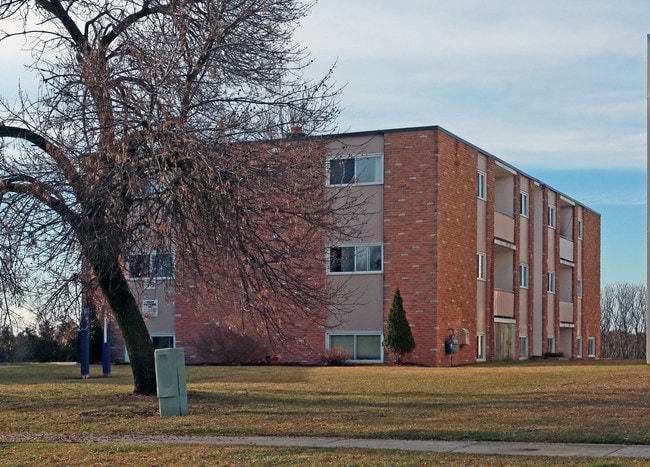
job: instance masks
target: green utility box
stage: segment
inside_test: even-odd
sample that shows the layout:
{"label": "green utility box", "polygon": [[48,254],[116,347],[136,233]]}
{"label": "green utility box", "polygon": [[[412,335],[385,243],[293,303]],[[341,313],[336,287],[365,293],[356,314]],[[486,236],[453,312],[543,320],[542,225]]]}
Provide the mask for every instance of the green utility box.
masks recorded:
{"label": "green utility box", "polygon": [[155,349],[155,364],[157,388],[157,393],[159,401],[160,417],[186,415],[188,415],[188,409],[185,368],[184,349],[180,348]]}

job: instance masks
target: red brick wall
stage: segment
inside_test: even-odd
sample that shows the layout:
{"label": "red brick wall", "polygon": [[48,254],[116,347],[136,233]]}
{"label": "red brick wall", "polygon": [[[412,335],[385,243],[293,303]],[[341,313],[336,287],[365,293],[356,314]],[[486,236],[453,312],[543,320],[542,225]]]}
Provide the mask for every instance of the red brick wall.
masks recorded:
{"label": "red brick wall", "polygon": [[[476,178],[477,167],[476,151],[441,130],[436,129],[385,134],[384,236],[385,240],[384,291],[384,315],[387,316],[395,287],[399,286],[416,344],[416,349],[407,359],[414,363],[441,366],[451,363],[444,351],[444,341],[448,334],[448,328],[466,328],[473,337],[476,331]],[[454,363],[469,363],[475,360],[474,341],[468,346],[461,346],[458,354],[454,356]]]}
{"label": "red brick wall", "polygon": [[587,349],[589,337],[596,337],[596,356],[600,358],[600,242],[601,236],[600,215],[588,209],[583,209],[583,216],[584,228],[583,237],[583,297],[582,301],[583,323],[583,330],[582,334],[583,342],[583,356],[586,358],[588,354]]}
{"label": "red brick wall", "polygon": [[405,310],[416,342],[416,347],[407,360],[418,364],[433,365],[438,364],[437,317],[437,297],[436,286],[438,279],[436,272],[438,262],[436,255],[438,240],[436,231],[438,194],[436,149],[438,132],[433,130],[392,133],[385,134],[384,163],[385,176],[384,181],[384,322],[386,321],[396,287],[400,288]]}
{"label": "red brick wall", "polygon": [[[178,293],[176,300],[176,345],[185,349],[186,362],[191,363],[204,363],[200,347],[203,333],[217,323],[237,331],[245,331],[248,335],[255,336],[264,350],[260,354],[260,363],[267,359],[273,362],[298,363],[319,363],[325,350],[325,329],[296,310],[286,310],[286,317],[272,318],[265,322],[264,317],[257,312],[242,306],[241,296],[235,286],[219,288],[213,287],[211,292],[200,290],[196,280],[179,280]],[[323,309],[321,321],[324,321],[325,312]]]}
{"label": "red brick wall", "polygon": [[[443,351],[443,342],[449,333],[448,328],[460,329],[464,328],[469,331],[470,345],[460,346],[458,354],[453,357],[454,363],[474,363],[476,355],[475,340],[476,328],[477,281],[476,277],[477,193],[477,168],[478,164],[476,150],[440,131],[439,146],[439,180],[440,192],[438,208],[438,329],[437,336],[439,353],[438,364],[443,365],[450,363]],[[491,178],[488,173],[488,186]]]}

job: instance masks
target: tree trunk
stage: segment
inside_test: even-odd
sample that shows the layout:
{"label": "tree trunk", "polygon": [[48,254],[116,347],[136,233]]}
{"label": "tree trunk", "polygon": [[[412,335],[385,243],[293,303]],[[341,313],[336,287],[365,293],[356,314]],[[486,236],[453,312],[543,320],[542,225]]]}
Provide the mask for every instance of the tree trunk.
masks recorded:
{"label": "tree trunk", "polygon": [[154,351],[147,329],[136,300],[120,267],[116,264],[94,264],[100,286],[112,310],[123,336],[129,357],[134,380],[134,393],[145,395],[156,395],[156,385]]}

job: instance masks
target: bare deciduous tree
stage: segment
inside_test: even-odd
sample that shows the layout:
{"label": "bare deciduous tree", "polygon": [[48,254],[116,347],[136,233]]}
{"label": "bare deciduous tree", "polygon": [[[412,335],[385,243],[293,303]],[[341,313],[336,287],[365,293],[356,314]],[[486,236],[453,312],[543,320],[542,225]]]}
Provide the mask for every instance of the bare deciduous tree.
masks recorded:
{"label": "bare deciduous tree", "polygon": [[601,355],[605,358],[637,359],[645,357],[646,313],[646,286],[641,284],[631,284],[626,282],[604,286],[601,295]]}
{"label": "bare deciduous tree", "polygon": [[[52,290],[72,292],[81,279],[87,292],[96,286],[110,307],[124,337],[133,369],[135,393],[155,393],[153,350],[136,298],[130,289],[126,269],[130,254],[146,251],[175,252],[180,274],[201,278],[204,283],[227,283],[239,288],[249,312],[257,314],[261,322],[273,327],[278,313],[290,304],[292,311],[317,320],[324,306],[336,306],[335,292],[327,288],[322,278],[324,239],[342,231],[352,234],[356,200],[350,196],[348,204],[330,202],[337,193],[325,192],[324,142],[317,138],[284,138],[292,126],[300,126],[307,136],[330,131],[339,109],[329,75],[316,82],[302,76],[308,56],[291,42],[291,32],[309,8],[294,0],[34,0],[0,0],[0,19],[5,38],[22,36],[33,53],[32,71],[40,75],[41,92],[34,100],[23,96],[15,103],[4,102],[0,120],[0,220],[0,271],[4,293],[19,296],[31,271],[43,280],[53,279]],[[80,274],[82,262],[90,274]]]}

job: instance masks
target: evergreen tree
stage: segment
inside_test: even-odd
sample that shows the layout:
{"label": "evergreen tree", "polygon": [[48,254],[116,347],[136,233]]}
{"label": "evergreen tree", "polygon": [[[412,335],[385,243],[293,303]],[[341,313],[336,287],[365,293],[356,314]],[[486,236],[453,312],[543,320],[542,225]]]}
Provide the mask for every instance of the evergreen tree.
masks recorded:
{"label": "evergreen tree", "polygon": [[400,364],[401,360],[404,355],[412,352],[416,346],[412,332],[404,310],[403,303],[399,288],[397,288],[395,292],[388,318],[387,331],[384,341],[384,347],[396,354],[398,364]]}

